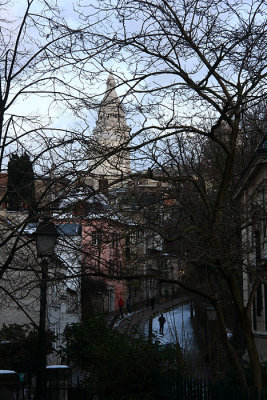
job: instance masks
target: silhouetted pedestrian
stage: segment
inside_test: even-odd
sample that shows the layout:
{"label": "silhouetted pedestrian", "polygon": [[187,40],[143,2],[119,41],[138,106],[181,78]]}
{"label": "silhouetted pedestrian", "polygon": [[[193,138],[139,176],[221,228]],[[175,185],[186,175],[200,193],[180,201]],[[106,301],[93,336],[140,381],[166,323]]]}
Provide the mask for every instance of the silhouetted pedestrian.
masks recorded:
{"label": "silhouetted pedestrian", "polygon": [[164,325],[166,321],[165,317],[164,317],[162,313],[161,315],[158,319],[159,324],[160,328],[160,329],[159,333],[163,335],[164,333]]}
{"label": "silhouetted pedestrian", "polygon": [[123,297],[121,297],[118,302],[119,309],[121,317],[123,317],[123,310],[124,302],[122,298]]}

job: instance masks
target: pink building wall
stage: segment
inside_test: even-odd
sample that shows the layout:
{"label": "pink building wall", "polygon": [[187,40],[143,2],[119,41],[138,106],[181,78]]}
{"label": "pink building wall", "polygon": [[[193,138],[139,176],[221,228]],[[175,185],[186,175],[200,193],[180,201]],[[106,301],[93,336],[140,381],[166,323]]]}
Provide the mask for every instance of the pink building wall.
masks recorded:
{"label": "pink building wall", "polygon": [[101,272],[109,276],[106,278],[102,278],[108,289],[108,297],[107,301],[108,307],[108,311],[114,311],[118,310],[118,301],[121,296],[126,303],[126,297],[125,288],[123,282],[112,278],[122,274],[123,264],[123,229],[119,224],[111,220],[98,218],[87,221],[82,221],[82,245],[85,268],[89,276]]}

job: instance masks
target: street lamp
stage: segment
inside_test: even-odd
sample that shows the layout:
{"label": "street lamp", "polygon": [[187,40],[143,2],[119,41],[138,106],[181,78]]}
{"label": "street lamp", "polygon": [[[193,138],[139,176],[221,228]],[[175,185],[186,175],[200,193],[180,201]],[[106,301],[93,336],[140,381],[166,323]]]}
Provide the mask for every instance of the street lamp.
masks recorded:
{"label": "street lamp", "polygon": [[208,361],[210,365],[211,378],[213,382],[216,378],[219,365],[219,355],[217,327],[217,314],[216,310],[214,306],[210,304],[205,307],[204,308],[206,322],[205,320],[205,337],[207,349],[207,353]]}
{"label": "street lamp", "polygon": [[38,400],[46,400],[46,390],[47,386],[46,377],[46,332],[45,328],[46,322],[46,309],[47,301],[46,297],[48,273],[48,268],[47,257],[51,257],[53,254],[57,239],[59,235],[54,223],[50,221],[50,217],[46,217],[39,224],[34,235],[36,239],[37,253],[38,257],[41,257],[41,271],[40,294],[40,309],[39,332],[39,353],[37,377],[36,387],[37,397]]}
{"label": "street lamp", "polygon": [[56,244],[57,238],[59,234],[54,223],[50,221],[50,217],[47,217],[41,221],[37,227],[35,234],[36,239],[37,253],[39,257],[48,257],[53,255],[55,246]]}

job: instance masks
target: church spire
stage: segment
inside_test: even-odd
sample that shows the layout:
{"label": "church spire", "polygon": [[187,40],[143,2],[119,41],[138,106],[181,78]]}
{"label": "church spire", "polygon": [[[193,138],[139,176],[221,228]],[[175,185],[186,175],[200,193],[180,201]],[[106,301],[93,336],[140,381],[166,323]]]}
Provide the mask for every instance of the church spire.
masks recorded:
{"label": "church spire", "polygon": [[111,91],[113,89],[115,90],[116,83],[115,80],[112,69],[111,69],[108,77],[106,85],[107,85],[107,91]]}
{"label": "church spire", "polygon": [[104,133],[105,137],[107,135],[115,142],[120,142],[124,141],[128,139],[130,130],[126,122],[125,116],[121,102],[117,94],[116,89],[116,81],[113,74],[112,70],[111,70],[107,79],[106,86],[106,91],[103,99],[101,103],[98,115],[98,119],[96,123],[96,127],[94,129],[94,133],[100,140]]}
{"label": "church spire", "polygon": [[103,109],[104,104],[105,105],[113,103],[113,104],[118,106],[120,105],[120,101],[117,95],[116,90],[116,81],[114,77],[112,69],[111,69],[108,77],[106,83],[106,91],[103,99],[101,105]]}
{"label": "church spire", "polygon": [[[116,90],[117,84],[111,69],[106,82],[106,91],[100,106],[97,120],[95,128],[93,130],[94,139],[98,145],[99,157],[104,161],[92,172],[97,176],[106,178],[109,180],[118,179],[119,175],[124,175],[130,173],[130,159],[128,151],[123,150],[124,143],[126,147],[129,143],[130,133],[130,129],[127,123],[121,101],[117,94]],[[114,155],[109,157],[102,156],[105,154],[109,154],[111,149],[121,148],[122,150]]]}

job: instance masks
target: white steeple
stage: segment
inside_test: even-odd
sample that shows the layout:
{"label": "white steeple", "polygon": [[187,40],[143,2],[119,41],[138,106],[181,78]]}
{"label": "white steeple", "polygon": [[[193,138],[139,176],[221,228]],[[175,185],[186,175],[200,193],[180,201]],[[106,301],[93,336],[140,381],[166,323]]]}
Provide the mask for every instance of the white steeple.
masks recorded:
{"label": "white steeple", "polygon": [[93,131],[96,136],[103,139],[103,134],[106,140],[106,135],[113,140],[120,143],[125,142],[129,137],[130,128],[126,125],[125,115],[122,107],[121,102],[117,95],[116,90],[116,82],[111,71],[107,80],[106,87],[106,91],[103,99],[101,103],[98,115],[98,119],[96,123],[96,126]]}
{"label": "white steeple", "polygon": [[[128,145],[130,136],[130,129],[126,122],[125,116],[121,102],[116,92],[116,82],[111,70],[107,79],[106,86],[106,91],[98,112],[98,119],[95,127],[93,130],[93,137],[97,147],[96,156],[96,161],[101,163],[92,171],[92,173],[96,179],[108,179],[109,182],[126,176],[130,171],[130,159],[128,151],[123,150],[124,147]],[[114,151],[114,154],[109,154]]]}

